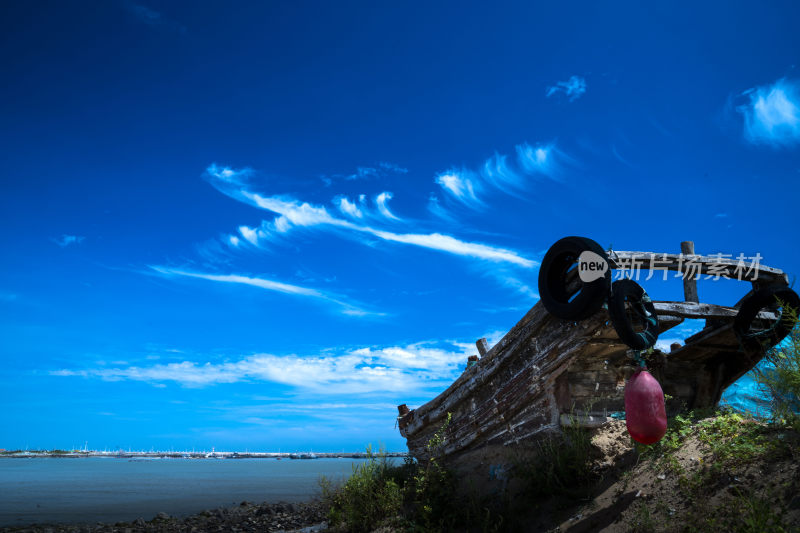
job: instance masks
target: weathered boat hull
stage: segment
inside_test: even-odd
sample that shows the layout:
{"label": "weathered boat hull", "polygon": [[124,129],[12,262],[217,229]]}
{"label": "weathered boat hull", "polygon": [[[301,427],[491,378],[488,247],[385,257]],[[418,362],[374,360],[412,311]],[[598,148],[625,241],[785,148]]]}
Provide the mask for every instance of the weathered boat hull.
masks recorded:
{"label": "weathered boat hull", "polygon": [[[590,426],[605,423],[612,412],[624,410],[624,384],[635,369],[635,362],[630,356],[630,350],[618,337],[604,308],[581,322],[564,321],[553,316],[538,302],[477,364],[471,366],[444,392],[426,404],[398,418],[400,431],[407,441],[410,454],[422,461],[428,457],[426,445],[451,414],[444,444],[440,451],[453,466],[473,469],[496,463],[498,455],[507,455],[508,447],[522,445],[568,423]],[[684,409],[710,407],[716,404],[725,388],[753,367],[763,356],[762,352],[743,348],[731,328],[736,309],[710,305],[679,302],[655,302],[661,331],[674,327],[686,317],[704,317],[713,325],[686,340],[686,345],[668,354],[656,350],[648,359],[648,366],[668,397],[667,410],[670,415]]]}

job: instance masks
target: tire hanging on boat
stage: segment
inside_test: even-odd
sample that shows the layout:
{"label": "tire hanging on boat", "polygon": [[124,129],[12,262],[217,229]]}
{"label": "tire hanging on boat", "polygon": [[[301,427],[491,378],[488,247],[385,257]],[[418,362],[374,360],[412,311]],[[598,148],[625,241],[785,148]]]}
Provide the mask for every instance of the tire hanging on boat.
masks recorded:
{"label": "tire hanging on boat", "polygon": [[624,397],[626,421],[626,426],[631,437],[638,442],[649,445],[658,441],[665,435],[667,427],[667,420],[665,406],[665,399],[662,388],[658,382],[644,367],[639,367],[627,382]]}
{"label": "tire hanging on boat", "polygon": [[[734,322],[734,330],[744,346],[753,349],[767,349],[777,344],[787,336],[795,325],[800,309],[800,298],[794,290],[784,285],[778,285],[764,288],[756,291],[746,297],[743,301]],[[751,330],[760,311],[779,310],[779,319],[766,329],[755,331]]]}
{"label": "tire hanging on boat", "polygon": [[[547,311],[559,318],[567,320],[580,320],[592,315],[599,310],[605,300],[609,290],[611,275],[606,253],[600,245],[592,240],[584,237],[570,236],[561,239],[551,246],[542,261],[539,272],[538,285],[540,298]],[[606,268],[603,276],[590,282],[583,282],[578,276],[568,275],[582,253],[589,251],[595,254],[605,262]],[[577,293],[569,292],[568,287],[575,282],[579,288]]]}
{"label": "tire hanging on boat", "polygon": [[[620,339],[634,350],[645,350],[654,346],[658,338],[659,323],[653,303],[642,287],[636,282],[630,279],[622,279],[614,282],[611,287],[611,293],[608,299],[608,309],[611,321]],[[626,308],[626,302],[628,302],[630,309],[638,318],[639,324],[634,324]],[[637,331],[637,326],[645,328],[641,331]]]}

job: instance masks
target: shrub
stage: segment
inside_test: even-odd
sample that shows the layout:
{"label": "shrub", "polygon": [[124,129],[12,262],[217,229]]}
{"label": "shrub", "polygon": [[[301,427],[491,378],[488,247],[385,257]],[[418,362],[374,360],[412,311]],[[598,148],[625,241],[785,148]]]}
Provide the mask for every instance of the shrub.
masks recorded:
{"label": "shrub", "polygon": [[413,480],[413,503],[414,511],[426,529],[442,529],[448,522],[452,527],[453,517],[455,484],[453,474],[443,466],[443,449],[446,442],[446,434],[453,414],[448,413],[445,422],[425,445],[430,457],[424,465],[417,465]]}
{"label": "shrub", "polygon": [[376,455],[368,445],[366,462],[353,466],[353,474],[340,487],[324,477],[320,481],[323,497],[329,506],[329,519],[332,525],[346,525],[348,531],[357,532],[371,531],[384,521],[400,514],[403,501],[401,487],[394,478],[398,469],[390,463],[382,447]]}
{"label": "shrub", "polygon": [[[760,365],[753,369],[753,377],[769,398],[771,410],[771,417],[774,421],[788,424],[800,431],[800,324],[795,323],[788,337],[774,347],[767,351],[765,358],[769,364],[765,367]],[[785,308],[791,319],[797,322],[797,313],[789,308]]]}
{"label": "shrub", "polygon": [[354,468],[352,476],[339,486],[324,477],[320,480],[324,500],[329,507],[328,517],[332,526],[355,532],[371,531],[380,526],[390,526],[397,530],[425,532],[454,531],[495,531],[501,528],[504,519],[486,501],[471,496],[463,490],[457,490],[455,476],[443,463],[443,449],[447,441],[447,432],[451,417],[449,413],[447,419],[426,445],[430,458],[420,464],[409,457],[400,465],[392,465],[387,459],[384,450],[374,455],[367,447],[368,458],[366,462]]}
{"label": "shrub", "polygon": [[514,459],[514,474],[525,483],[525,490],[528,495],[535,498],[553,495],[572,497],[583,497],[589,493],[596,480],[592,472],[591,439],[589,432],[575,425],[563,427],[563,434],[550,436],[535,442],[526,454]]}

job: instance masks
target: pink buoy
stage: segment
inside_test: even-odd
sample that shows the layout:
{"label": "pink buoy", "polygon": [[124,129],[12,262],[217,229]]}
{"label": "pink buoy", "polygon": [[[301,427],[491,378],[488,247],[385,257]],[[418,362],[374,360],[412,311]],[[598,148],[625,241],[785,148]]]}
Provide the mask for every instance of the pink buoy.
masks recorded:
{"label": "pink buoy", "polygon": [[643,444],[652,444],[660,440],[666,434],[667,422],[664,395],[661,387],[657,380],[644,368],[638,368],[629,380],[626,387],[624,396],[627,428],[629,433],[634,440]]}

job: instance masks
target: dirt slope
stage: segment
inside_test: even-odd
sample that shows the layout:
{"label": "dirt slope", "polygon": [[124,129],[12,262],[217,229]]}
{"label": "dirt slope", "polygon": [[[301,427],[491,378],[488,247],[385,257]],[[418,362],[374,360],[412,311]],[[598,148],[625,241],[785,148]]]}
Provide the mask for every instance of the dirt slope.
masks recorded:
{"label": "dirt slope", "polygon": [[585,503],[575,502],[563,509],[571,516],[550,530],[570,532],[687,531],[743,531],[762,532],[800,531],[800,436],[792,430],[777,428],[729,414],[702,420],[680,419],[661,443],[652,447],[634,447],[623,422],[613,422],[598,430],[592,439],[598,468],[602,476],[591,500]]}

